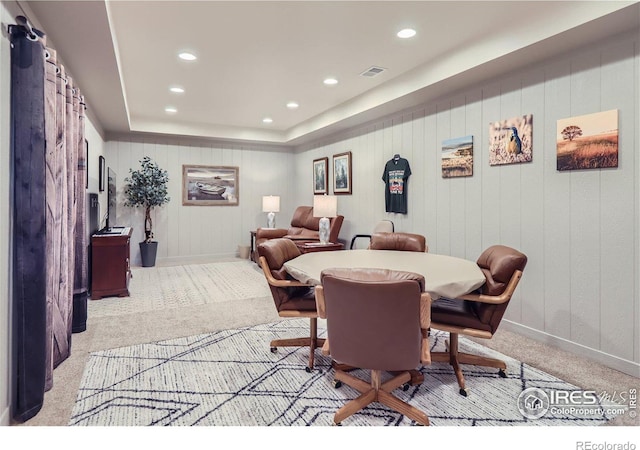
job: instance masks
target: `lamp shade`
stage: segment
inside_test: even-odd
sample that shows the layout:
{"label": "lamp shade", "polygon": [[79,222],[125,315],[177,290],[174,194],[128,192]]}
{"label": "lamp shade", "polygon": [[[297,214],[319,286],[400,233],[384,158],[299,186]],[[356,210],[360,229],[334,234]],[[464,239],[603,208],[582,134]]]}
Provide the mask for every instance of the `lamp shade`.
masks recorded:
{"label": "lamp shade", "polygon": [[279,212],[280,206],[280,196],[262,196],[262,212]]}
{"label": "lamp shade", "polygon": [[314,217],[337,217],[337,197],[333,195],[314,195],[313,213]]}

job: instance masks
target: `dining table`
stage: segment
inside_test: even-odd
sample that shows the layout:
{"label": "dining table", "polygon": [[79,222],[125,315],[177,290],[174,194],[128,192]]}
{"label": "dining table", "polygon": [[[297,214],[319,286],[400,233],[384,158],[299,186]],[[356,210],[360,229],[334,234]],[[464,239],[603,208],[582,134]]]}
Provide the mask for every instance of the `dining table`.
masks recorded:
{"label": "dining table", "polygon": [[[437,301],[440,297],[455,298],[471,292],[483,285],[486,280],[484,274],[476,262],[461,258],[433,253],[386,250],[356,249],[339,251],[305,253],[286,262],[283,266],[291,276],[304,283],[316,285],[321,285],[321,274],[323,270],[331,268],[370,268],[412,272],[422,275],[425,280],[425,292],[429,293],[433,301]],[[409,384],[414,385],[420,385],[424,380],[424,376],[419,370],[410,370],[411,378]],[[352,369],[333,361],[331,366],[345,370]],[[324,345],[330,348],[327,340]]]}
{"label": "dining table", "polygon": [[304,283],[319,285],[322,271],[331,268],[366,268],[387,269],[417,273],[425,277],[425,292],[429,293],[434,301],[441,297],[455,298],[473,291],[484,284],[486,280],[484,274],[475,261],[447,255],[423,252],[414,252],[386,250],[356,249],[330,252],[317,252],[303,254],[286,262],[283,267],[291,276]]}

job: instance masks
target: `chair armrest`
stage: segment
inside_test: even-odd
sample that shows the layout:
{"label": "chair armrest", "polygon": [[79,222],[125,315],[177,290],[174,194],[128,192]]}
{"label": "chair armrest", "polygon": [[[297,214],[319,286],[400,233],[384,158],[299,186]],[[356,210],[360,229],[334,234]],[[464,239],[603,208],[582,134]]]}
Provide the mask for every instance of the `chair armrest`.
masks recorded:
{"label": "chair armrest", "polygon": [[323,286],[319,285],[315,287],[315,294],[317,313],[319,318],[326,319],[326,310]]}
{"label": "chair armrest", "polygon": [[420,323],[422,336],[421,345],[421,362],[423,365],[427,365],[431,364],[431,359],[429,339],[429,329],[431,325],[431,307],[432,299],[429,293],[425,292],[421,294],[420,303]]}
{"label": "chair armrest", "polygon": [[276,287],[299,287],[312,286],[312,285],[295,280],[283,280],[275,279],[271,273],[266,260],[265,256],[260,256],[259,261],[260,267],[261,267],[269,285]]}
{"label": "chair armrest", "polygon": [[256,240],[261,239],[269,239],[282,238],[287,234],[288,230],[286,229],[272,229],[258,228],[256,231]]}
{"label": "chair armrest", "polygon": [[522,276],[522,271],[516,270],[513,275],[504,291],[501,295],[497,296],[493,296],[482,294],[467,294],[459,297],[459,299],[464,300],[476,301],[476,302],[492,304],[501,304],[509,301],[519,281]]}
{"label": "chair armrest", "polygon": [[350,244],[350,249],[353,249],[355,242],[357,238],[366,238],[371,239],[372,236],[368,234],[357,234],[353,236],[353,237]]}

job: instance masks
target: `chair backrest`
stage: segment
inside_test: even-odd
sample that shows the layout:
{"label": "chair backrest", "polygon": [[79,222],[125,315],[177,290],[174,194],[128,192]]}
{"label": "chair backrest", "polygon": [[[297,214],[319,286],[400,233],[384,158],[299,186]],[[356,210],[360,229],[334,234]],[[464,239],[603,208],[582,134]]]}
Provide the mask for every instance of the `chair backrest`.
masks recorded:
{"label": "chair backrest", "polygon": [[425,252],[429,250],[426,244],[426,239],[423,235],[408,233],[395,232],[393,233],[374,233],[371,238],[370,249],[377,250],[393,250],[404,251]]}
{"label": "chair backrest", "polygon": [[[294,212],[288,234],[294,236],[308,237],[311,239],[318,239],[319,221],[321,217],[314,217],[313,212],[313,207],[309,206],[298,206]],[[338,236],[345,216],[339,215],[338,216],[330,219],[330,227],[329,242],[338,243]]]}
{"label": "chair backrest", "polygon": [[399,371],[415,369],[420,362],[421,342],[422,338],[420,316],[421,295],[424,287],[424,278],[419,274],[381,269],[326,269],[321,273],[321,278],[331,355],[336,361],[364,369]]}
{"label": "chair backrest", "polygon": [[372,234],[379,233],[383,232],[390,233],[394,232],[394,224],[392,221],[388,220],[382,220],[377,223],[372,232]]}
{"label": "chair backrest", "polygon": [[480,289],[481,295],[496,297],[507,294],[507,300],[497,304],[478,302],[471,303],[478,317],[481,322],[490,326],[492,334],[496,331],[500,323],[521,276],[527,263],[527,256],[515,249],[501,245],[494,245],[485,250],[476,261],[485,276],[486,282]]}
{"label": "chair backrest", "polygon": [[[302,254],[293,241],[283,238],[277,238],[275,239],[270,239],[258,245],[257,250],[260,257],[260,263],[265,275],[268,273],[277,280],[291,280],[292,278],[286,271],[282,265],[288,261]],[[269,283],[271,291],[276,307],[279,311],[284,303],[288,301],[300,289],[285,287],[279,287]]]}

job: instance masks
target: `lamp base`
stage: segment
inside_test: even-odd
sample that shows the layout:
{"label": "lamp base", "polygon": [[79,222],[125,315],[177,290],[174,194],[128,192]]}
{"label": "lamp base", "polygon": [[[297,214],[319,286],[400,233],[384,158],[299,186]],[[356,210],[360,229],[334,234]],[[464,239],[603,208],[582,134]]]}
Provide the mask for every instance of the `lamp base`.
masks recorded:
{"label": "lamp base", "polygon": [[275,228],[275,213],[273,212],[269,212],[267,215],[268,223],[267,227],[270,228]]}
{"label": "lamp base", "polygon": [[330,228],[330,222],[328,218],[326,217],[322,217],[319,221],[319,235],[320,243],[323,244],[327,244],[329,240]]}

